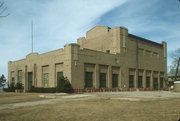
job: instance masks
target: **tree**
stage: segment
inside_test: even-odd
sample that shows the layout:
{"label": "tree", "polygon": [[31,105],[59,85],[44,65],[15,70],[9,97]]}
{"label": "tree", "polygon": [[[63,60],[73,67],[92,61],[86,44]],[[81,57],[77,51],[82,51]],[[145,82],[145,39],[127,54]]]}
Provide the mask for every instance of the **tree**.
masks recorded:
{"label": "tree", "polygon": [[4,4],[4,2],[0,2],[0,17],[6,17],[10,14],[8,13],[9,14],[4,14],[5,10],[6,12],[7,7],[4,7],[5,2]]}
{"label": "tree", "polygon": [[6,83],[6,79],[4,75],[2,73],[2,76],[0,78],[0,87],[3,87],[3,89]]}
{"label": "tree", "polygon": [[175,80],[176,81],[177,80],[177,76],[180,75],[180,67],[179,69],[180,63],[180,48],[179,48],[171,54],[171,56],[173,60],[173,61],[170,67],[170,72],[169,73],[170,75],[175,77],[174,81]]}

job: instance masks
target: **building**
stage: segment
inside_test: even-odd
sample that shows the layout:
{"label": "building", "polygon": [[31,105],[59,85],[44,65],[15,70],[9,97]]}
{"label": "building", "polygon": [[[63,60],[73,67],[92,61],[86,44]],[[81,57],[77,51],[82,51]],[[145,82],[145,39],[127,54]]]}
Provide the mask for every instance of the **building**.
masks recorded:
{"label": "building", "polygon": [[74,89],[83,89],[88,88],[92,89],[109,88],[107,89],[117,88],[122,90],[135,89],[147,89],[156,90],[160,89],[165,88],[164,77],[166,73],[167,67],[167,47],[166,42],[158,43],[133,35],[128,33],[128,29],[124,27],[116,27],[112,28],[105,26],[95,26],[86,33],[86,37],[81,37],[77,39],[77,44],[69,44],[65,45],[63,49],[56,50],[42,54],[35,53],[31,53],[21,60],[15,61],[10,61],[8,64],[8,72],[9,84],[13,82],[15,83],[19,82],[23,83],[25,87],[25,91],[31,90],[31,86],[48,88],[49,87],[56,87],[57,83],[57,78],[63,75],[68,78]]}

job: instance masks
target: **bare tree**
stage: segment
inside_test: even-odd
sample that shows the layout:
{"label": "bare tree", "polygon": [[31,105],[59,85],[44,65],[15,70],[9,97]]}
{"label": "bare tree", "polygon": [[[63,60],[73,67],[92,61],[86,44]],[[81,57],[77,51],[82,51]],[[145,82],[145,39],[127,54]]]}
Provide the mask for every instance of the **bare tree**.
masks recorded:
{"label": "bare tree", "polygon": [[7,17],[9,14],[10,13],[4,14],[5,10],[6,12],[7,7],[4,6],[5,3],[4,2],[0,2],[0,17]]}
{"label": "bare tree", "polygon": [[171,54],[171,56],[173,59],[172,66],[171,64],[170,74],[175,76],[175,80],[174,78],[175,82],[177,79],[177,77],[180,73],[180,68],[179,70],[180,62],[180,48],[179,48]]}

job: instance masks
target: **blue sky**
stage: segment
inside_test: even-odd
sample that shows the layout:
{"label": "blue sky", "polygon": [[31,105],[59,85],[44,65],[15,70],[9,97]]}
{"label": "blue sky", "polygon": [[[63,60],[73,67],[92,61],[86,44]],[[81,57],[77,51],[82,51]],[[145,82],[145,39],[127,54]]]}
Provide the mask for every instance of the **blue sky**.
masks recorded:
{"label": "blue sky", "polygon": [[[168,54],[169,54],[178,48],[180,48],[180,2],[177,0],[109,0],[42,0],[4,0],[7,8],[4,14],[9,13],[11,14],[5,18],[0,18],[0,74],[4,74],[7,75],[7,65],[8,61],[13,61],[21,59],[31,52],[31,22],[33,19],[34,25],[34,51],[40,53],[46,52],[60,48],[63,48],[64,44],[71,43],[76,43],[76,39],[82,36],[85,36],[85,32],[96,25],[106,25],[111,27],[118,26],[124,26],[129,29],[129,33],[134,34],[160,43],[165,40],[168,44]],[[168,56],[168,65],[170,65],[171,60]]]}

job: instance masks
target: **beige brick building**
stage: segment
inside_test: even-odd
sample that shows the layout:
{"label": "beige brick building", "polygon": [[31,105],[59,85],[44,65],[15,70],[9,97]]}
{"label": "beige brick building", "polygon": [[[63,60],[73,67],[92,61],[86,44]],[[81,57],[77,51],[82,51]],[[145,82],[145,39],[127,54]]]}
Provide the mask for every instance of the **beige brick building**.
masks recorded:
{"label": "beige brick building", "polygon": [[18,81],[23,83],[25,87],[25,91],[31,90],[31,86],[48,88],[46,87],[56,87],[57,83],[57,78],[63,75],[69,79],[74,89],[78,89],[91,88],[95,89],[104,88],[112,89],[113,88],[117,88],[122,90],[133,89],[152,89],[156,90],[158,89],[165,88],[164,77],[166,73],[167,67],[167,46],[165,42],[159,43],[154,42],[134,35],[128,33],[128,29],[124,27],[118,27],[110,28],[106,26],[96,26],[90,30],[86,33],[86,37],[81,37],[77,39],[77,44],[69,44],[65,45],[63,49],[56,50],[42,54],[35,53],[31,53],[24,59],[16,61],[10,61],[8,64],[8,72],[9,84],[13,82],[17,83]]}

